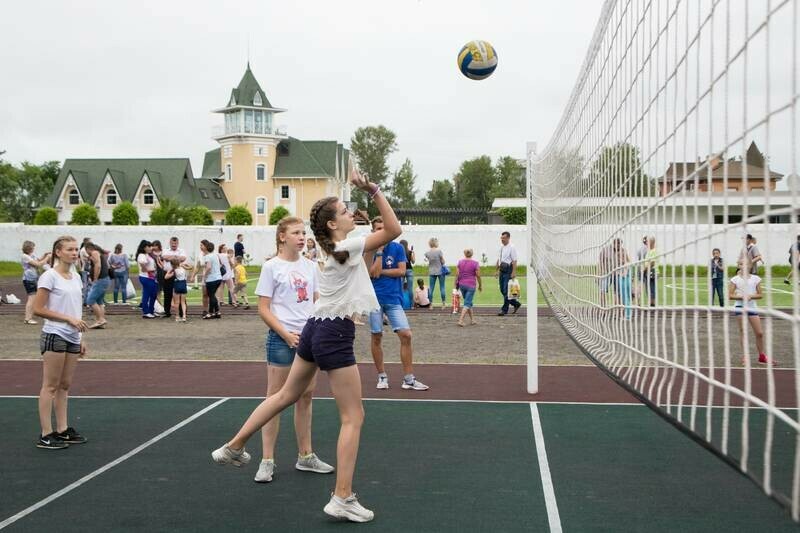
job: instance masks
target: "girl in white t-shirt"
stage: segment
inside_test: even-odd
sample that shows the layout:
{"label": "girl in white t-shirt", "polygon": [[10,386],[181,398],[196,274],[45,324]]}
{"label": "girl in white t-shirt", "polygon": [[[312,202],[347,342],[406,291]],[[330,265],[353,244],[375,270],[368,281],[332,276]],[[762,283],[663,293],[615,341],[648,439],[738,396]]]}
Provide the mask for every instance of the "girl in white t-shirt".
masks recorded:
{"label": "girl in white t-shirt", "polygon": [[[277,255],[263,264],[256,291],[259,298],[259,314],[269,328],[266,341],[266,354],[268,365],[267,397],[277,394],[286,381],[294,358],[301,333],[312,312],[314,303],[319,297],[317,285],[319,272],[315,263],[301,256],[306,234],[303,220],[295,217],[284,217],[276,227]],[[312,394],[317,379],[313,378],[295,404],[294,415],[298,452],[297,469],[319,473],[330,473],[335,469],[322,461],[314,454],[311,442]],[[274,450],[279,428],[280,417],[275,417],[262,428],[262,459],[255,477],[255,482],[271,482],[275,468]]]}
{"label": "girl in white t-shirt", "polygon": [[[78,359],[86,355],[86,347],[81,334],[88,329],[82,318],[82,284],[80,276],[71,269],[79,257],[79,247],[75,237],[63,236],[55,241],[50,259],[52,268],[40,275],[34,306],[34,313],[45,319],[39,344],[43,360],[43,380],[38,402],[41,431],[36,446],[43,449],[63,449],[72,444],[83,444],[87,440],[68,424],[67,412],[68,394]],[[52,427],[52,415],[55,409],[56,427]]]}
{"label": "girl in white t-shirt", "polygon": [[139,271],[139,281],[142,288],[141,302],[142,312],[142,317],[146,319],[155,319],[154,308],[157,292],[156,269],[156,263],[151,254],[152,248],[152,242],[143,239],[138,246],[136,254]]}
{"label": "girl in white t-shirt", "polygon": [[173,298],[171,307],[175,309],[175,322],[186,322],[187,310],[187,303],[186,296],[188,292],[187,279],[187,269],[193,268],[188,264],[183,264],[178,258],[173,258],[169,260],[171,268],[165,275],[165,279],[174,279],[173,284]]}
{"label": "girl in white t-shirt", "polygon": [[[729,281],[729,299],[734,301],[734,313],[738,320],[741,337],[742,352],[746,352],[744,332],[748,320],[753,330],[759,355],[758,362],[762,364],[776,364],[775,360],[770,360],[765,353],[763,330],[757,308],[756,300],[762,299],[761,278],[754,274],[749,273],[749,268],[743,266],[738,269],[736,275]],[[742,365],[747,365],[747,358],[742,356]]]}
{"label": "girl in white t-shirt", "polygon": [[368,194],[378,208],[384,221],[383,229],[358,237],[346,238],[355,227],[354,216],[344,202],[335,197],[324,198],[315,203],[310,213],[310,224],[325,258],[319,280],[319,297],[298,341],[297,353],[286,382],[280,391],[263,401],[254,411],[233,439],[212,453],[213,460],[220,464],[243,464],[251,459],[243,447],[250,437],[284,409],[297,401],[308,388],[315,376],[318,368],[327,371],[330,384],[339,411],[341,426],[337,447],[337,473],[335,491],[323,511],[329,515],[358,522],[365,522],[374,519],[374,513],[360,505],[351,488],[364,414],[361,396],[361,383],[353,349],[355,326],[350,317],[354,314],[364,314],[379,308],[368,272],[362,256],[365,251],[375,250],[401,235],[401,228],[395,213],[378,188],[353,168],[350,177],[351,183]]}

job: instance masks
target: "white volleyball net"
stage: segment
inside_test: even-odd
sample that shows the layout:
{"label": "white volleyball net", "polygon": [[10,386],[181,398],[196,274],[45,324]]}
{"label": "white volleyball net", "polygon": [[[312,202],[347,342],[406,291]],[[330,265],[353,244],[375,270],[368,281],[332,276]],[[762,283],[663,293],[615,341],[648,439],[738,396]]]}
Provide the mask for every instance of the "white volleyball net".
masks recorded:
{"label": "white volleyball net", "polygon": [[[800,391],[800,286],[796,251],[800,243],[800,185],[798,181],[798,0],[765,0],[619,1],[607,1],[568,105],[546,149],[529,155],[531,264],[545,298],[563,327],[590,359],[664,417],[757,482],[766,493],[789,507],[795,521],[800,517],[800,421],[796,404]],[[712,256],[718,248],[721,263]]]}

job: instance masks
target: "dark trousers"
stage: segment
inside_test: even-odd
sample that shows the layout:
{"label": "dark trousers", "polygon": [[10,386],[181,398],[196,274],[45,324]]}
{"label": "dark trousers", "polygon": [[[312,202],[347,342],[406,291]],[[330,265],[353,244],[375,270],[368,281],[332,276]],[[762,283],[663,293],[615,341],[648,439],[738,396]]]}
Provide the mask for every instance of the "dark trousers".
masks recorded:
{"label": "dark trousers", "polygon": [[220,308],[216,293],[221,283],[221,279],[216,281],[206,282],[206,288],[209,300],[208,309],[209,314],[219,313]]}
{"label": "dark trousers", "polygon": [[[171,316],[171,310],[173,294],[174,282],[174,277],[169,278],[164,278],[162,282],[162,286],[164,302],[163,304],[164,308],[164,312],[167,317]],[[178,313],[179,317],[181,312],[179,308]]]}
{"label": "dark trousers", "polygon": [[720,277],[718,278],[714,278],[710,281],[712,281],[711,294],[710,305],[714,305],[714,299],[715,293],[718,297],[720,307],[724,307],[723,283],[723,279]]}
{"label": "dark trousers", "polygon": [[508,285],[511,278],[511,272],[505,272],[501,271],[499,274],[499,282],[501,294],[503,295],[503,305],[501,310],[503,313],[507,313],[509,309],[509,305],[513,305],[516,309],[521,305],[518,300],[514,298],[510,299],[508,297]]}

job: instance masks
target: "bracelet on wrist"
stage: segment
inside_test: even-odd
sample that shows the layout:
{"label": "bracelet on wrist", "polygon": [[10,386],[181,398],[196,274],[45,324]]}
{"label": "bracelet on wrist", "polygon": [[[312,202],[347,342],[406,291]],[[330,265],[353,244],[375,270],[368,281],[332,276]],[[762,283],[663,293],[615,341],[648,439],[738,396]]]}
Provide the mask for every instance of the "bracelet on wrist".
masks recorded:
{"label": "bracelet on wrist", "polygon": [[380,191],[380,187],[376,185],[374,185],[374,189],[370,192],[368,190],[369,198],[371,199],[375,197]]}

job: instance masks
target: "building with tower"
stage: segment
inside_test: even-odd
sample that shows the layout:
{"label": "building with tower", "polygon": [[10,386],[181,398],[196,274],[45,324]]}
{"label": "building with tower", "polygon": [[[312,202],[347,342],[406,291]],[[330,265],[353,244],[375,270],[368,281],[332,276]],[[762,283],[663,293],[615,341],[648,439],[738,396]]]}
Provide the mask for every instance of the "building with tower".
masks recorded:
{"label": "building with tower", "polygon": [[253,225],[266,225],[273,209],[282,205],[291,214],[307,219],[312,205],[320,198],[334,195],[349,201],[350,193],[347,177],[351,162],[349,150],[336,141],[303,141],[287,135],[285,127],[275,127],[275,116],[287,110],[273,107],[252,72],[248,63],[240,83],[232,90],[225,106],[212,112],[223,115],[223,123],[212,131],[212,137],[219,146],[205,153],[201,177],[194,177],[189,158],[65,159],[48,204],[58,210],[58,223],[68,223],[75,208],[82,203],[89,203],[97,207],[101,223],[110,224],[114,207],[124,201],[131,201],[138,211],[141,223],[148,224],[152,210],[165,198],[174,199],[185,205],[204,205],[209,208],[216,224],[223,224],[226,210],[232,205],[243,205],[253,214]]}

